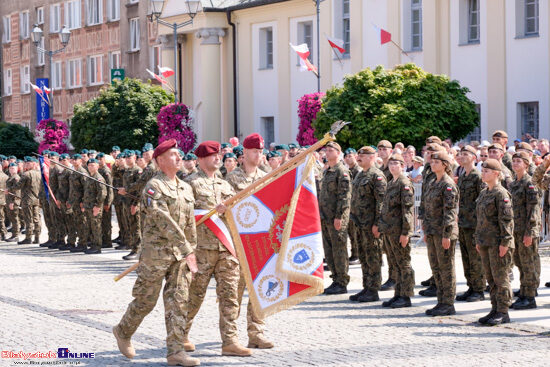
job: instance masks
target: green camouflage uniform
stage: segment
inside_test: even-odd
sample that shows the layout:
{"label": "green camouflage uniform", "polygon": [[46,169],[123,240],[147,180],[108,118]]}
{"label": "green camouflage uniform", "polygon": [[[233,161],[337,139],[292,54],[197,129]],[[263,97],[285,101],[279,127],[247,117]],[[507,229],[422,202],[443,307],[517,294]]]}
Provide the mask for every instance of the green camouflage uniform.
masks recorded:
{"label": "green camouflage uniform", "polygon": [[[101,224],[102,220],[103,206],[107,195],[107,191],[105,186],[91,179],[86,179],[85,184],[83,198],[83,204],[88,223],[90,227],[91,239],[91,249],[101,249],[102,242]],[[93,175],[89,176],[99,181],[105,183],[104,178],[97,172]],[[99,212],[96,217],[93,214],[93,207],[99,207]]]}
{"label": "green camouflage uniform", "polygon": [[61,206],[61,210],[65,219],[66,223],[66,227],[67,243],[71,245],[75,245],[76,241],[77,233],[77,225],[73,207],[67,208],[67,204],[69,199],[70,185],[70,178],[74,173],[70,170],[64,169],[58,177],[56,197]]}
{"label": "green camouflage uniform", "polygon": [[40,237],[41,229],[40,211],[39,200],[39,195],[41,184],[41,175],[39,171],[33,169],[22,173],[19,181],[16,187],[21,190],[22,199],[21,203],[23,218],[25,222],[26,234],[25,238],[28,240],[32,240],[33,233],[36,239]]}
{"label": "green camouflage uniform", "polygon": [[85,176],[88,176],[88,172],[81,166],[74,169],[84,175],[72,171],[69,180],[69,192],[68,203],[70,204],[78,238],[78,243],[81,247],[86,245],[90,238],[90,227],[87,221],[86,215],[81,211],[81,204],[83,204],[84,187],[87,180]]}
{"label": "green camouflage uniform", "polygon": [[[504,154],[501,160],[505,167],[511,172],[513,172],[512,163],[512,155],[508,152],[506,151]],[[506,147],[502,147],[505,149],[506,150]]]}
{"label": "green camouflage uniform", "polygon": [[[359,258],[359,249],[360,235],[359,230],[357,226],[354,221],[349,221],[348,228],[348,234],[350,239],[351,245],[351,257]],[[351,181],[352,183],[358,173],[362,171],[361,167],[357,163],[353,168],[349,169]]]}
{"label": "green camouflage uniform", "polygon": [[[112,226],[111,222],[112,216],[112,206],[114,195],[113,189],[106,186],[107,193],[103,207],[103,211],[101,228],[102,234],[102,244],[110,244],[112,239]],[[113,180],[111,171],[108,166],[99,166],[98,173],[104,178],[106,183],[113,186]],[[108,209],[104,210],[106,206]]]}
{"label": "green camouflage uniform", "polygon": [[50,200],[53,206],[54,204],[50,194],[49,200],[46,196],[46,189],[42,180],[39,196],[39,200],[43,215],[44,220],[48,233],[48,241],[52,243],[55,242],[54,230],[51,215]]}
{"label": "green camouflage uniform", "polygon": [[[152,160],[139,175],[135,178],[137,179],[130,185],[128,193],[137,197],[141,197],[144,188],[146,184],[158,171],[154,164]],[[140,221],[140,227],[144,220],[143,215],[144,214],[142,210],[139,210],[137,215],[139,215]]]}
{"label": "green camouflage uniform", "polygon": [[[56,242],[64,242],[65,237],[66,233],[66,223],[63,210],[57,207],[57,206],[53,200],[50,206],[50,214],[52,219],[53,227],[55,235],[54,237]],[[54,163],[50,168],[49,175],[49,185],[52,193],[60,205],[58,198],[59,194],[58,186],[59,176],[64,169]]]}
{"label": "green camouflage uniform", "polygon": [[[18,187],[18,183],[20,179],[20,175],[16,174],[9,177],[6,183],[6,187],[9,192],[13,195],[6,194],[6,206],[8,210],[8,218],[12,225],[12,238],[19,236],[20,228],[20,219],[19,219],[21,199],[21,191]],[[13,204],[13,210],[9,208],[9,204]],[[15,195],[19,196],[18,197],[14,196]]]}
{"label": "green camouflage uniform", "polygon": [[0,234],[2,239],[6,238],[7,232],[5,222],[5,218],[6,196],[9,194],[5,194],[4,191],[6,188],[7,180],[10,178],[4,172],[0,170]]}
{"label": "green camouflage uniform", "polygon": [[[141,233],[139,215],[139,210],[133,216],[131,213],[131,206],[133,205],[137,206],[140,202],[138,200],[125,196],[124,199],[124,215],[127,225],[127,237],[122,241],[133,251],[138,253],[140,249]],[[136,164],[132,167],[127,167],[124,172],[123,177],[123,186],[126,190],[128,192],[132,184],[138,180],[141,170]]]}
{"label": "green camouflage uniform", "polygon": [[[113,204],[115,208],[116,215],[119,228],[119,237],[124,244],[124,240],[127,236],[127,226],[126,219],[124,215],[124,196],[120,195],[116,192],[114,192]],[[120,168],[115,164],[112,169],[113,186],[119,188],[123,187],[123,175],[126,168]]]}

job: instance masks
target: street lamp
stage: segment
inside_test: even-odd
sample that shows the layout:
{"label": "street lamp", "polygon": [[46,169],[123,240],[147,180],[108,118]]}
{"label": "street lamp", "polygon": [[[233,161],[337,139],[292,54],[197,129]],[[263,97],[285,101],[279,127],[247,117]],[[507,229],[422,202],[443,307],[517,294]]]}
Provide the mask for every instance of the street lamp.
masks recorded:
{"label": "street lamp", "polygon": [[[60,49],[54,51],[45,49],[40,46],[40,43],[43,37],[43,33],[42,29],[35,24],[32,31],[32,40],[38,51],[48,55],[49,61],[49,72],[50,88],[53,88],[52,71],[52,56],[64,51],[68,44],[70,40],[71,32],[65,25],[59,33],[60,41],[63,47]],[[50,101],[50,118],[53,118],[53,97]]]}
{"label": "street lamp", "polygon": [[317,86],[318,94],[320,91],[320,80],[321,76],[320,67],[320,17],[320,3],[325,0],[312,0],[315,4],[316,8],[316,20],[317,42],[317,78],[318,78],[317,82]]}
{"label": "street lamp", "polygon": [[173,30],[174,44],[174,61],[175,93],[174,91],[176,103],[178,99],[178,60],[177,56],[178,52],[177,33],[177,29],[184,27],[193,23],[193,20],[197,13],[202,12],[202,5],[200,0],[185,0],[186,9],[190,19],[181,23],[170,23],[160,19],[166,0],[150,0],[151,9],[150,22],[156,21],[158,25],[159,23]]}

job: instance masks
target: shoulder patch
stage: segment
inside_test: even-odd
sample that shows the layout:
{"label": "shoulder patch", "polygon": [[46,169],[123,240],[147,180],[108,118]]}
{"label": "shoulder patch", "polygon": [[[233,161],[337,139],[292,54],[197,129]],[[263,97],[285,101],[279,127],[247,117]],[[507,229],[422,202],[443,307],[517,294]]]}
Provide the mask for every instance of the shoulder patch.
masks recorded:
{"label": "shoulder patch", "polygon": [[380,181],[383,179],[381,176],[377,176],[377,180]]}
{"label": "shoulder patch", "polygon": [[408,191],[409,189],[410,191],[410,187],[408,186],[404,186],[404,190]]}
{"label": "shoulder patch", "polygon": [[507,203],[510,201],[508,198],[504,198],[503,200],[506,204]]}
{"label": "shoulder patch", "polygon": [[147,195],[148,194],[152,196],[157,192],[153,189],[151,188],[150,187],[147,191]]}
{"label": "shoulder patch", "polygon": [[446,190],[448,191],[452,191],[452,187],[448,186],[447,186]]}
{"label": "shoulder patch", "polygon": [[535,186],[533,185],[529,185],[529,189],[535,189]]}

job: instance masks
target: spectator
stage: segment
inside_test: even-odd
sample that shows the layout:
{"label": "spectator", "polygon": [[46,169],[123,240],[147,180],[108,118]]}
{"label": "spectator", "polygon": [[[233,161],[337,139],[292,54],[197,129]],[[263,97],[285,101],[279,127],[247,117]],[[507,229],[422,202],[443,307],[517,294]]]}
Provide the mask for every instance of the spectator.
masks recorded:
{"label": "spectator", "polygon": [[418,183],[422,182],[422,174],[424,167],[424,160],[423,158],[418,156],[414,156],[412,159],[413,166],[413,170],[410,171],[409,176],[412,182],[414,183]]}

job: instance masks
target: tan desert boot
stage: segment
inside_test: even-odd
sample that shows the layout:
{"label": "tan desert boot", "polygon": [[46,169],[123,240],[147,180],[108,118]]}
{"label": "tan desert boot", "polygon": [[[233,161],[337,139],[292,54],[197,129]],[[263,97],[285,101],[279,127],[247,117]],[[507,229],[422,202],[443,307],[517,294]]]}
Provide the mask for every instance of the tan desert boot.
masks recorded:
{"label": "tan desert boot", "polygon": [[194,352],[196,348],[195,349],[195,345],[191,342],[190,342],[188,338],[185,338],[184,341],[184,350],[187,352]]}
{"label": "tan desert boot", "polygon": [[170,366],[199,366],[200,364],[200,359],[189,356],[186,352],[182,351],[179,352],[171,355],[167,357],[167,364]]}
{"label": "tan desert boot", "polygon": [[262,334],[259,334],[251,338],[249,338],[248,348],[266,349],[270,349],[274,347],[274,343],[270,341]]}
{"label": "tan desert boot", "polygon": [[222,347],[222,355],[227,356],[251,356],[253,352],[249,349],[242,346],[238,343],[235,343],[230,345]]}
{"label": "tan desert boot", "polygon": [[130,359],[132,359],[136,354],[135,350],[132,344],[130,339],[125,339],[119,336],[116,327],[117,326],[113,327],[113,333],[117,341],[118,347],[120,352],[125,356]]}

